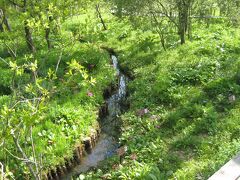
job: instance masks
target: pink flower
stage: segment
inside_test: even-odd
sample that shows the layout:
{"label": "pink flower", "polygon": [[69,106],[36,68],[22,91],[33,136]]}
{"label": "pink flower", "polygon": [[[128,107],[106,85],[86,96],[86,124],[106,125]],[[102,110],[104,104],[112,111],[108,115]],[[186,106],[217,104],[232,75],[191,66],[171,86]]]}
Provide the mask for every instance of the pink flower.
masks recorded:
{"label": "pink flower", "polygon": [[95,68],[96,65],[92,64],[90,64],[89,67],[89,69],[91,69]]}
{"label": "pink flower", "polygon": [[127,149],[127,147],[125,146],[121,146],[118,150],[117,148],[117,152],[118,156],[122,156],[126,153]]}
{"label": "pink flower", "polygon": [[114,164],[112,167],[112,169],[117,170],[119,169],[119,164]]}
{"label": "pink flower", "polygon": [[155,126],[155,128],[160,129],[160,125],[156,125],[158,126]]}
{"label": "pink flower", "polygon": [[149,110],[145,108],[146,109],[142,109],[137,111],[137,115],[141,117],[142,116],[143,116],[148,113],[149,113]]}
{"label": "pink flower", "polygon": [[87,92],[87,96],[92,97],[93,95],[93,93],[89,91]]}
{"label": "pink flower", "polygon": [[130,159],[135,160],[137,159],[137,155],[134,153],[130,155]]}

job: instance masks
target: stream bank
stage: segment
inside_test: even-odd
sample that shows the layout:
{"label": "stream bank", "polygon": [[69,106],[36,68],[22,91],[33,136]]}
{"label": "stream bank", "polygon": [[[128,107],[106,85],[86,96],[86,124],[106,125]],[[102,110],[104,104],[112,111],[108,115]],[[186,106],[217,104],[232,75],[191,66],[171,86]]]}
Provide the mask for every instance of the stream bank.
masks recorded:
{"label": "stream bank", "polygon": [[127,91],[127,83],[129,79],[120,69],[118,63],[118,59],[115,53],[108,51],[110,55],[112,64],[116,72],[117,81],[117,85],[113,84],[107,89],[105,90],[104,94],[105,102],[99,110],[99,120],[98,118],[99,125],[89,138],[84,139],[82,143],[75,148],[73,158],[66,161],[65,165],[57,167],[56,169],[49,172],[46,179],[55,179],[70,180],[72,177],[77,176],[92,169],[97,168],[102,161],[114,155],[117,151],[120,146],[118,139],[121,133],[121,121],[120,117],[121,113],[127,109],[126,103]]}

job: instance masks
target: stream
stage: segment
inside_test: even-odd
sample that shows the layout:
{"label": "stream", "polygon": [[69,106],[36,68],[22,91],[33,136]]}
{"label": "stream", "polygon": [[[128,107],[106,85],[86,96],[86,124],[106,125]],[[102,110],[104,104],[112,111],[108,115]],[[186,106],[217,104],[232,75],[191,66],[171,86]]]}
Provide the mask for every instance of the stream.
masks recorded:
{"label": "stream", "polygon": [[116,71],[116,74],[118,78],[118,83],[117,90],[112,93],[109,98],[106,99],[107,107],[108,111],[107,115],[103,118],[98,121],[100,121],[101,133],[100,137],[96,145],[93,149],[91,153],[85,156],[82,161],[81,164],[72,169],[66,176],[61,178],[63,180],[71,180],[72,177],[77,176],[81,174],[90,170],[98,167],[102,161],[114,155],[119,147],[118,138],[121,132],[120,131],[121,121],[119,117],[124,110],[123,104],[126,99],[127,93],[127,83],[128,79],[126,75],[121,72],[118,63],[118,59],[116,55],[111,55],[111,58],[113,66]]}

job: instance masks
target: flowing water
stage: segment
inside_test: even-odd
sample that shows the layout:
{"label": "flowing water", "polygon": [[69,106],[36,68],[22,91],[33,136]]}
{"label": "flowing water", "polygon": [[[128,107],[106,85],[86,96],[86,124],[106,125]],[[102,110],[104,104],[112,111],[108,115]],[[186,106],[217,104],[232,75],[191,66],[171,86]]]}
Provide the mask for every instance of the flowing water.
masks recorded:
{"label": "flowing water", "polygon": [[122,104],[126,98],[126,92],[127,88],[126,84],[128,79],[120,70],[118,64],[118,60],[115,55],[111,55],[111,59],[114,67],[116,71],[116,74],[118,78],[118,88],[106,101],[108,108],[108,115],[100,120],[101,130],[101,134],[99,139],[96,145],[93,149],[91,153],[84,157],[80,165],[76,166],[69,174],[62,179],[66,180],[70,180],[72,176],[75,176],[94,168],[98,167],[100,162],[115,154],[119,146],[118,141],[118,137],[120,133],[120,128],[121,122],[119,116],[123,110],[123,106]]}

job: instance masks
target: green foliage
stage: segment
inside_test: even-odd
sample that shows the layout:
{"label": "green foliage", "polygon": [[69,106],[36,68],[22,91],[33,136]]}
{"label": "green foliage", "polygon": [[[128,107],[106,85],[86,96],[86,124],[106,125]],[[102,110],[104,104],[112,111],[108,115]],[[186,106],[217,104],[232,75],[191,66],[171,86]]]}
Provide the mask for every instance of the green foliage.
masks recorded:
{"label": "green foliage", "polygon": [[[109,159],[102,168],[82,175],[78,179],[144,179],[148,180],[169,179],[206,179],[211,175],[229,159],[239,151],[239,119],[240,71],[239,55],[240,51],[239,30],[235,27],[239,22],[237,10],[239,6],[239,1],[195,1],[191,8],[193,16],[204,16],[206,18],[192,18],[192,29],[188,29],[189,41],[180,47],[178,38],[179,18],[158,16],[162,13],[169,14],[178,14],[182,7],[181,1],[119,1],[115,0],[107,3],[100,1],[75,1],[71,0],[63,1],[32,1],[24,10],[22,1],[15,0],[20,7],[15,8],[6,1],[1,7],[6,11],[13,32],[0,32],[0,145],[0,161],[5,163],[8,175],[17,178],[29,179],[33,178],[28,166],[25,162],[13,157],[23,157],[16,144],[19,143],[26,155],[31,161],[42,162],[44,172],[64,163],[64,159],[72,157],[72,151],[75,145],[88,135],[98,126],[97,117],[98,108],[103,102],[102,94],[111,82],[115,82],[114,70],[109,63],[109,55],[100,48],[110,47],[117,51],[122,69],[134,77],[129,86],[130,98],[130,110],[121,116],[123,124],[120,142],[128,147],[122,164],[118,163],[120,158],[116,155]],[[25,28],[29,28],[36,49],[35,53],[30,53],[26,45],[26,32]],[[100,3],[102,16],[107,26],[107,30],[103,31],[103,26],[94,9],[95,3]],[[107,9],[115,11],[117,16],[111,16]],[[231,16],[213,19],[205,16],[225,16]],[[46,46],[46,40],[50,40],[51,48]],[[146,114],[140,115],[143,109]],[[156,20],[153,13],[158,14]],[[46,36],[49,29],[49,37]]]}
{"label": "green foliage", "polygon": [[[129,87],[131,94],[129,98],[131,105],[130,111],[122,115],[123,123],[123,128],[121,142],[129,147],[122,165],[114,158],[109,162],[113,167],[108,166],[100,171],[87,173],[85,177],[87,179],[105,177],[111,179],[154,179],[158,178],[163,179],[206,179],[210,176],[239,151],[239,147],[237,144],[239,137],[238,123],[239,117],[238,113],[239,109],[239,65],[238,50],[239,38],[234,38],[240,33],[238,29],[231,28],[223,29],[224,24],[218,25],[213,25],[210,29],[206,30],[197,23],[198,30],[194,31],[199,37],[192,42],[188,42],[184,45],[164,52],[160,51],[154,40],[150,44],[149,39],[154,38],[154,34],[146,32],[139,33],[135,30],[118,43],[122,53],[120,57],[121,63],[123,67],[127,67],[133,72],[134,80],[130,82]],[[139,110],[146,108],[151,112],[143,116],[137,115]],[[109,43],[117,44],[110,39]],[[136,155],[137,159],[130,159]]]}
{"label": "green foliage", "polygon": [[[31,178],[29,167],[23,161],[13,158],[11,154],[18,157],[22,157],[13,140],[15,135],[17,134],[19,145],[28,158],[37,162],[39,167],[43,164],[42,171],[46,172],[56,166],[64,163],[66,158],[71,158],[75,145],[79,143],[84,138],[89,136],[98,126],[97,119],[98,109],[99,105],[103,103],[103,91],[107,88],[109,84],[115,80],[114,74],[114,70],[109,64],[110,59],[107,53],[99,49],[98,45],[77,43],[68,39],[72,37],[70,32],[65,30],[65,25],[62,31],[64,36],[59,41],[59,46],[56,44],[55,48],[48,52],[45,47],[34,54],[26,53],[25,46],[23,52],[18,53],[15,59],[9,56],[11,54],[0,53],[1,61],[0,67],[1,73],[1,78],[0,82],[1,90],[1,95],[8,94],[10,96],[0,96],[0,115],[3,120],[1,123],[0,140],[1,147],[0,154],[0,161],[5,162],[10,172],[15,172],[11,175],[17,178],[27,177]],[[66,47],[62,46],[61,41],[65,41]],[[88,96],[90,91],[93,96]],[[5,39],[11,43],[11,39]],[[34,151],[32,148],[32,142],[34,145]],[[34,21],[34,26],[38,23]],[[9,156],[9,160],[5,159]]]}
{"label": "green foliage", "polygon": [[0,70],[1,74],[0,77],[1,75],[0,84],[0,95],[8,94],[12,91],[10,89],[11,84],[12,72],[8,70],[4,69],[1,68]]}

